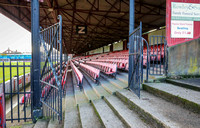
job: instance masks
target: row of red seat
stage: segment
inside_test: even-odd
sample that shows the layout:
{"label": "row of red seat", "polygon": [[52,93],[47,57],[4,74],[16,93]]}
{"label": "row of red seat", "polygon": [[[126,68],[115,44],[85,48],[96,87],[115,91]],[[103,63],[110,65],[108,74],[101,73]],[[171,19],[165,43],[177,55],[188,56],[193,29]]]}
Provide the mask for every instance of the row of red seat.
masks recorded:
{"label": "row of red seat", "polygon": [[86,65],[87,64],[91,65],[99,69],[106,74],[116,76],[117,70],[117,65],[115,64],[106,63],[100,62],[86,61]]}
{"label": "row of red seat", "polygon": [[81,63],[79,64],[79,68],[83,69],[95,82],[97,82],[100,76],[100,70],[91,66]]}
{"label": "row of red seat", "polygon": [[83,76],[83,75],[79,70],[74,64],[71,60],[70,63],[71,67],[76,79],[77,83],[77,85],[81,88],[82,88]]}
{"label": "row of red seat", "polygon": [[124,69],[126,65],[128,62],[128,58],[118,59],[116,59],[112,58],[114,59],[100,58],[102,59],[91,60],[97,62],[102,62],[114,64],[117,64],[117,68],[120,69]]}

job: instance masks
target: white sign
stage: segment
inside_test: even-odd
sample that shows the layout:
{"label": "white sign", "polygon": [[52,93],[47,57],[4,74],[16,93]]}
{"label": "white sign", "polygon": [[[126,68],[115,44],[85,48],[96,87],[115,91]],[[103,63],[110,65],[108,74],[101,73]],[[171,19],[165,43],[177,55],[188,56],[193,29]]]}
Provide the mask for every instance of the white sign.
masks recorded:
{"label": "white sign", "polygon": [[172,2],[171,5],[171,20],[184,20],[189,21],[187,20],[192,21],[200,21],[200,4],[190,3],[173,2]]}
{"label": "white sign", "polygon": [[179,21],[172,20],[171,23],[171,38],[193,38],[193,29],[194,29],[193,25],[193,21],[183,21],[177,20]]}

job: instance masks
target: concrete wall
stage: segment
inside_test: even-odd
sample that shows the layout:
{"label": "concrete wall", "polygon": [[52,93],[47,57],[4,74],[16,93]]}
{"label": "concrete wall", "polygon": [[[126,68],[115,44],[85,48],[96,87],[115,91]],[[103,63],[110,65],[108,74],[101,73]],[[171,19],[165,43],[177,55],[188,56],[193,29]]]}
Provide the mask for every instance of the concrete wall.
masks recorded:
{"label": "concrete wall", "polygon": [[190,41],[177,45],[173,46],[168,48],[168,68],[168,74],[169,76],[178,75],[200,75],[200,38],[195,40]]}
{"label": "concrete wall", "polygon": [[[149,45],[153,45],[153,38],[149,38],[152,36],[166,36],[166,30],[164,29],[160,30],[157,30],[148,34],[148,37]],[[158,42],[158,44],[160,44],[162,40],[162,43],[164,43],[164,39],[158,38],[159,39],[155,38],[154,41],[155,42],[159,41]]]}
{"label": "concrete wall", "polygon": [[123,41],[119,41],[121,42],[114,43],[113,46],[113,51],[116,51],[123,50]]}
{"label": "concrete wall", "polygon": [[110,46],[104,46],[104,52],[110,52]]}

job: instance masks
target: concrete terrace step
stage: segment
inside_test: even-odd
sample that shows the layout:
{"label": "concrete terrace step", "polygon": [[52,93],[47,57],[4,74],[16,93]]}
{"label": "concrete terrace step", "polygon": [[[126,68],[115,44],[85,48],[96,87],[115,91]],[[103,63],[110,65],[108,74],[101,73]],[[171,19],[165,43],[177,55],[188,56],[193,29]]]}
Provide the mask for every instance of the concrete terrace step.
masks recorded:
{"label": "concrete terrace step", "polygon": [[97,128],[101,128],[102,126],[102,125],[98,119],[98,118],[93,108],[90,104],[91,103],[84,103],[86,104],[81,104],[79,107],[79,114],[81,122],[81,124],[82,128],[93,128],[93,127]]}
{"label": "concrete terrace step", "polygon": [[79,90],[81,89],[77,86],[75,78],[72,72],[73,83],[74,91],[74,92],[76,104],[78,106],[81,104],[87,103],[88,101],[85,95],[83,90]]}
{"label": "concrete terrace step", "polygon": [[122,73],[124,72],[119,72],[116,77],[117,80],[119,80],[124,83],[128,85],[128,78],[128,73],[126,73],[127,75],[123,74]]}
{"label": "concrete terrace step", "polygon": [[128,87],[128,84],[125,83],[119,80],[115,79],[108,78],[107,80],[112,84],[116,86],[116,87],[120,89],[124,89],[124,88]]}
{"label": "concrete terrace step", "polygon": [[62,124],[61,123],[60,125],[58,120],[54,120],[52,119],[49,121],[48,128],[63,128]]}
{"label": "concrete terrace step", "polygon": [[120,89],[118,88],[112,84],[108,81],[102,80],[100,83],[100,84],[105,90],[111,94],[113,94]]}
{"label": "concrete terrace step", "polygon": [[106,104],[104,100],[100,99],[101,100],[92,101],[92,104],[103,126],[107,128],[121,128],[125,127],[118,117],[114,114],[110,107]]}
{"label": "concrete terrace step", "polygon": [[163,83],[147,83],[143,84],[143,89],[154,94],[155,95],[159,96],[164,99],[165,99],[170,102],[180,105],[185,108],[187,108],[187,109],[195,112],[200,113],[200,92],[176,86],[172,85],[173,84]]}
{"label": "concrete terrace step", "polygon": [[130,108],[135,110],[138,113],[147,121],[153,125],[155,127],[162,127],[181,128],[199,128],[200,116],[200,115],[189,111],[181,107],[166,101],[147,92],[141,91],[141,99],[140,99],[131,92],[127,90],[122,90],[124,91],[116,92],[116,94],[123,102],[128,104]]}
{"label": "concrete terrace step", "polygon": [[48,120],[40,119],[39,119],[34,126],[34,128],[47,128],[48,126],[49,121]]}
{"label": "concrete terrace step", "polygon": [[65,105],[65,115],[64,124],[64,128],[79,128],[81,127],[80,122],[80,121],[77,108],[76,106],[76,102],[75,100],[73,87],[72,82],[72,76],[71,72],[69,73],[68,71],[67,86],[66,90]]}
{"label": "concrete terrace step", "polygon": [[91,86],[94,91],[99,98],[103,98],[105,96],[111,95],[100,85],[98,85],[92,81],[89,77],[85,75],[85,77],[88,82],[88,84],[89,82]]}
{"label": "concrete terrace step", "polygon": [[89,81],[88,83],[84,77],[83,82],[83,90],[85,95],[89,101],[90,103],[92,99],[93,100],[99,99],[99,97],[98,96],[89,84]]}
{"label": "concrete terrace step", "polygon": [[116,97],[112,95],[113,96],[105,97],[104,98],[105,100],[110,107],[114,112],[121,120],[126,126],[126,127],[139,128],[144,128],[151,127],[149,126],[140,119],[138,114],[128,108],[128,106],[127,106],[121,101]]}
{"label": "concrete terrace step", "polygon": [[187,79],[183,80],[185,79],[181,80],[176,80],[170,79],[166,79],[166,82],[179,86],[187,88],[198,91],[200,91],[200,78],[196,78],[198,79]]}

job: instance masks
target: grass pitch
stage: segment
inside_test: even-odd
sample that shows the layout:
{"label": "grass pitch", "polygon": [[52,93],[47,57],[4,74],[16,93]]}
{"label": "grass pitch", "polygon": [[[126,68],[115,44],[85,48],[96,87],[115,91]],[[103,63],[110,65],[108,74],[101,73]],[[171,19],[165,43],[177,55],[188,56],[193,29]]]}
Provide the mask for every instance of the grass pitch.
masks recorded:
{"label": "grass pitch", "polygon": [[[4,67],[4,71],[5,75],[4,73],[5,77],[5,81],[10,80],[10,75],[11,73],[11,78],[17,75],[17,67],[10,67],[12,68],[8,67]],[[0,83],[3,83],[3,67],[0,67]],[[23,69],[24,71],[23,67],[18,67],[18,72],[19,76],[22,75],[23,75]],[[25,67],[25,73],[29,73],[30,71],[30,67]],[[17,62],[11,62],[11,66],[13,65],[17,65]],[[4,66],[5,65],[10,65],[10,62],[4,62]],[[23,62],[18,62],[18,65],[23,65]],[[25,65],[30,65],[30,62],[25,62]],[[3,64],[3,62],[0,62],[0,66],[2,66]]]}

